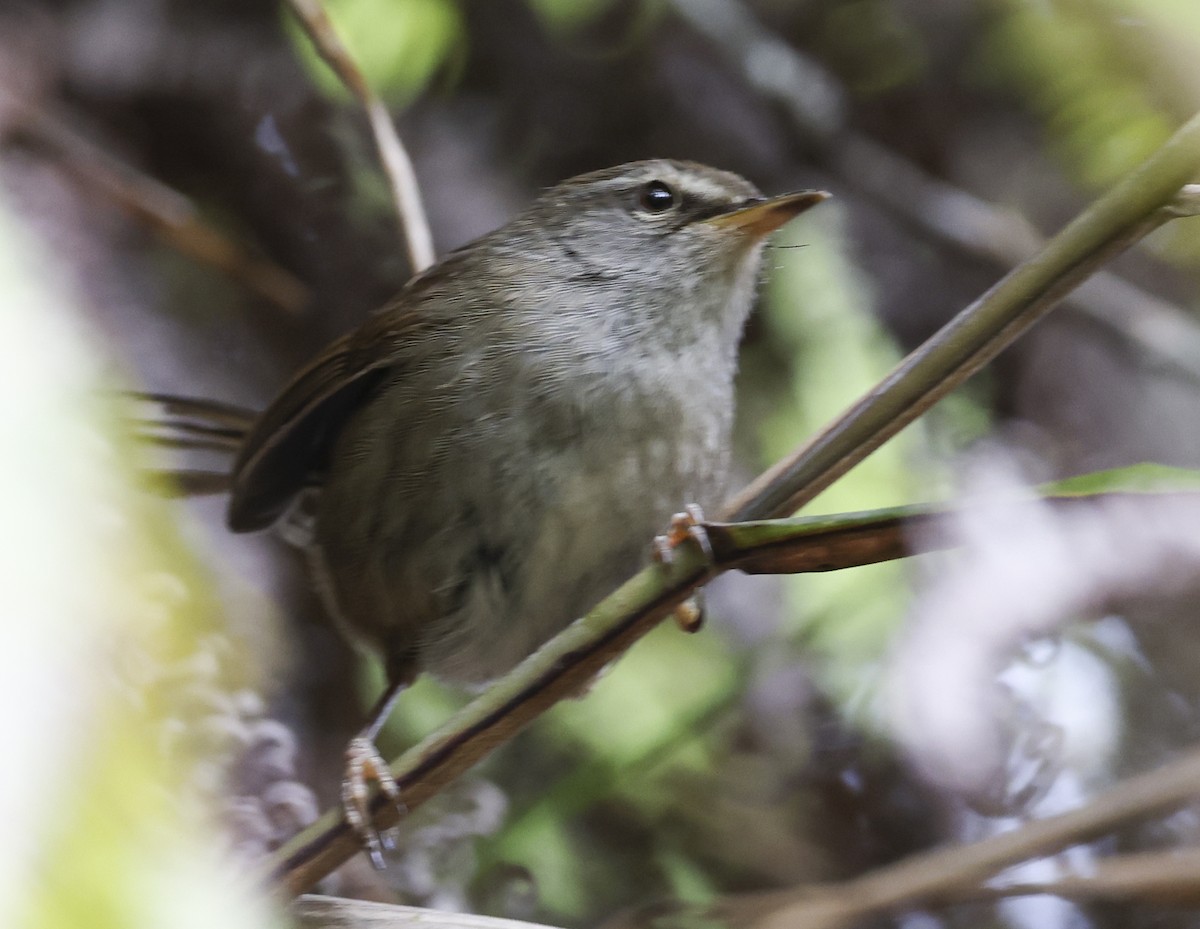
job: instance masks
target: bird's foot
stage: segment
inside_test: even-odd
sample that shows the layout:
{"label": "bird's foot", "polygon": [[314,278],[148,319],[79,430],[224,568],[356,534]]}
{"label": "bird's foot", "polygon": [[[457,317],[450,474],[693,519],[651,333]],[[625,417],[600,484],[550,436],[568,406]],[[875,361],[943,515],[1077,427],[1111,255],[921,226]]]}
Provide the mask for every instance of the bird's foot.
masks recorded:
{"label": "bird's foot", "polygon": [[373,780],[378,784],[380,791],[396,809],[402,818],[408,811],[402,800],[399,787],[388,766],[369,735],[363,734],[352,739],[346,751],[346,768],[341,790],[342,807],[348,824],[361,841],[374,867],[378,870],[385,869],[384,852],[392,850],[395,844],[395,827],[380,834],[374,826],[371,810],[371,792],[368,783]]}
{"label": "bird's foot", "polygon": [[672,564],[674,557],[674,550],[689,539],[695,542],[709,561],[714,560],[714,555],[704,524],[704,517],[701,508],[694,504],[688,504],[684,512],[673,514],[666,532],[654,537],[654,550],[655,560],[663,564]]}
{"label": "bird's foot", "polygon": [[[704,518],[700,507],[689,503],[684,512],[673,514],[666,532],[654,537],[654,557],[657,562],[668,565],[673,562],[675,549],[690,539],[695,543],[710,562],[714,560],[712,547],[703,523]],[[677,607],[674,613],[675,622],[682,631],[690,633],[698,631],[702,626],[704,617],[702,601],[698,594],[689,598]]]}

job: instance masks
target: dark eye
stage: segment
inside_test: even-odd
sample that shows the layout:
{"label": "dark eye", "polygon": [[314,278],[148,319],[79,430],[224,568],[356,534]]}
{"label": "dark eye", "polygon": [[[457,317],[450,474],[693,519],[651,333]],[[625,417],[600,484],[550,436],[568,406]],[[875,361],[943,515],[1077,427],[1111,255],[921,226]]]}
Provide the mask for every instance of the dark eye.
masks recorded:
{"label": "dark eye", "polygon": [[654,180],[647,183],[642,189],[639,200],[641,208],[650,213],[662,213],[676,204],[676,195],[668,185],[658,180]]}

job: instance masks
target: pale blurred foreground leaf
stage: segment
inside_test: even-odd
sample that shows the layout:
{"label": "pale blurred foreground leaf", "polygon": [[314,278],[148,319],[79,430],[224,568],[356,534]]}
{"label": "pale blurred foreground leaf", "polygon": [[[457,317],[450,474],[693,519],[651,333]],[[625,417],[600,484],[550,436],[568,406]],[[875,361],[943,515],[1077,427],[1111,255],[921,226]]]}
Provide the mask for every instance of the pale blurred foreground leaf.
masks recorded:
{"label": "pale blurred foreground leaf", "polygon": [[81,926],[120,929],[216,926],[245,929],[278,924],[267,905],[221,851],[212,825],[181,788],[183,771],[169,769],[159,748],[172,707],[146,698],[138,683],[161,672],[164,661],[192,650],[210,611],[205,585],[165,521],[135,490],[100,394],[99,357],[72,307],[57,270],[33,249],[0,202],[0,429],[6,440],[0,460],[0,518],[4,526],[0,584],[5,600],[0,628],[0,738],[6,761],[0,768],[0,925],[55,929]]}

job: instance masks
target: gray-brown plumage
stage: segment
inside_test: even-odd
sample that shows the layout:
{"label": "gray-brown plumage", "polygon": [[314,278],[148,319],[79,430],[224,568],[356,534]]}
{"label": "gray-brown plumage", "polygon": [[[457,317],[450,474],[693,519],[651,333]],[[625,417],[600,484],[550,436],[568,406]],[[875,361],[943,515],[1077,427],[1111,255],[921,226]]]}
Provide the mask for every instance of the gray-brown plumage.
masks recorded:
{"label": "gray-brown plumage", "polygon": [[266,410],[243,442],[234,467],[228,521],[237,532],[264,528],[281,517],[302,488],[319,489],[310,548],[320,586],[332,612],[354,638],[383,652],[393,690],[423,670],[460,682],[481,683],[505,671],[597,601],[644,562],[654,535],[684,503],[716,504],[726,473],[737,347],[757,283],[764,236],[825,196],[808,192],[764,201],[752,185],[737,175],[690,163],[648,160],[574,178],[547,191],[509,224],[450,255],[406,286],[393,301],[307,366]]}
{"label": "gray-brown plumage", "polygon": [[454,253],[415,280],[357,331],[339,340],[301,373],[262,416],[237,456],[228,522],[237,531],[261,528],[276,520],[296,492],[315,477],[321,488],[314,537],[335,614],[356,636],[383,650],[393,680],[427,670],[457,681],[481,682],[505,671],[638,567],[656,530],[684,503],[714,503],[726,470],[737,343],[752,301],[764,233],[817,199],[798,199],[756,228],[707,221],[760,200],[757,190],[739,176],[694,164],[652,160],[585,175],[551,189],[508,225]]}

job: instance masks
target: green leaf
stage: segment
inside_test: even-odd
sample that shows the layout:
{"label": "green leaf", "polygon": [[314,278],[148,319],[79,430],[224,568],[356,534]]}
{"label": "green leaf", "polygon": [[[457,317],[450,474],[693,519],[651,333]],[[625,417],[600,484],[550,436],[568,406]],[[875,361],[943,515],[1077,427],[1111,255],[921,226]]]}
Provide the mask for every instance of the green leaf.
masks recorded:
{"label": "green leaf", "polygon": [[[388,102],[399,105],[411,102],[426,88],[437,71],[463,44],[465,33],[461,12],[454,0],[325,0],[325,9],[338,34],[370,85]],[[285,22],[299,56],[322,91],[340,100],[349,96],[338,79],[317,54],[292,15],[287,15]]]}
{"label": "green leaf", "polygon": [[1200,471],[1169,466],[1151,462],[1145,462],[1134,465],[1084,474],[1039,486],[1038,492],[1046,496],[1084,496],[1105,493],[1149,493],[1200,489]]}

